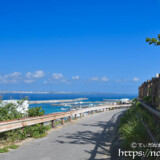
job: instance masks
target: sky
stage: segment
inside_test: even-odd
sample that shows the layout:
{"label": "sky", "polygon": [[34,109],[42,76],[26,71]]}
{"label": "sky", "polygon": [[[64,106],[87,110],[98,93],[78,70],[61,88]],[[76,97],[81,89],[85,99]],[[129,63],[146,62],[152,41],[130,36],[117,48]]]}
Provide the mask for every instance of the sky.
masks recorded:
{"label": "sky", "polygon": [[0,90],[13,91],[44,91],[67,92],[88,92],[111,93],[120,93],[137,94],[139,86],[148,79],[150,79],[160,72],[160,47],[152,45],[148,45],[145,41],[146,37],[157,37],[160,32],[160,19],[159,14],[160,0],[136,0],[132,1],[124,0],[75,0],[26,0],[23,1],[19,0],[12,1],[6,0],[0,2]]}

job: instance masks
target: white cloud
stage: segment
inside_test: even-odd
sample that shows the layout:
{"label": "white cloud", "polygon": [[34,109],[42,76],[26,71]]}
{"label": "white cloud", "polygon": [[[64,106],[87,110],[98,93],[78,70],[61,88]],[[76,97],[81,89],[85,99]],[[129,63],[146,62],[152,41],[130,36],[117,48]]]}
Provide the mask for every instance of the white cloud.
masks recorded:
{"label": "white cloud", "polygon": [[21,78],[22,73],[18,72],[13,72],[13,73],[2,76],[0,76],[0,83],[3,83],[10,84],[8,83],[13,84],[19,82]]}
{"label": "white cloud", "polygon": [[134,82],[138,82],[140,79],[138,77],[134,77],[133,80]]}
{"label": "white cloud", "polygon": [[27,79],[29,80],[24,80],[25,83],[32,83],[36,81],[32,79]]}
{"label": "white cloud", "polygon": [[105,76],[100,79],[104,82],[108,82],[110,80]]}
{"label": "white cloud", "polygon": [[29,78],[27,79],[32,78],[32,72],[27,72],[26,74],[26,78]]}
{"label": "white cloud", "polygon": [[116,79],[115,82],[138,82],[140,79],[137,77],[135,77],[131,79]]}
{"label": "white cloud", "polygon": [[39,70],[35,72],[34,71],[33,76],[35,78],[41,78],[45,76],[45,72],[41,70]]}
{"label": "white cloud", "polygon": [[72,80],[76,80],[80,79],[80,76],[76,75],[78,76],[74,76],[73,75]]}
{"label": "white cloud", "polygon": [[90,81],[97,81],[108,82],[110,80],[105,76],[101,77],[103,78],[95,77],[90,78]]}
{"label": "white cloud", "polygon": [[54,81],[52,82],[57,83],[61,83],[70,84],[70,82],[69,82],[65,79],[61,73],[54,73],[52,74],[52,78]]}
{"label": "white cloud", "polygon": [[41,78],[43,78],[45,76],[45,72],[41,70],[39,70],[32,73],[33,72],[27,72],[26,74],[26,78],[30,79],[31,78],[38,78],[36,79]]}
{"label": "white cloud", "polygon": [[89,80],[94,81],[98,81],[99,79],[99,77],[93,77]]}
{"label": "white cloud", "polygon": [[13,73],[6,75],[4,75],[4,78],[16,78],[22,75],[22,73],[18,72],[13,72]]}
{"label": "white cloud", "polygon": [[63,79],[63,75],[60,73],[53,73],[52,76],[54,80],[59,80]]}
{"label": "white cloud", "polygon": [[45,72],[41,70],[38,70],[34,72],[27,72],[25,76],[27,78],[23,81],[26,83],[32,83],[36,81],[36,79],[39,79],[44,77],[45,76]]}

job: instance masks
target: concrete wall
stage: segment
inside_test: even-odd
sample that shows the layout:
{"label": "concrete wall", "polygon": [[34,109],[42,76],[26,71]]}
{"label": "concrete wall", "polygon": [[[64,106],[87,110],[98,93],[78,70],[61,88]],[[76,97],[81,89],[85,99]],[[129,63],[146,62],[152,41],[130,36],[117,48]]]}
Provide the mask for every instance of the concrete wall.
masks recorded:
{"label": "concrete wall", "polygon": [[152,105],[156,107],[160,107],[160,74],[156,74],[156,77],[155,77],[150,80],[148,80],[142,84],[139,88],[139,98],[143,99],[143,97],[147,96],[151,96],[152,98]]}

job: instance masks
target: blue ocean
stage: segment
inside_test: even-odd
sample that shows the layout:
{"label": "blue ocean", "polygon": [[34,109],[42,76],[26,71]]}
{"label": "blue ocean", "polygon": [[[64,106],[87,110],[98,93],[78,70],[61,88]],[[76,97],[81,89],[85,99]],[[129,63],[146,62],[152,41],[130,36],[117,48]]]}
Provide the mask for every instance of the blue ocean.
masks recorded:
{"label": "blue ocean", "polygon": [[69,99],[84,98],[88,98],[88,99],[81,102],[74,102],[73,104],[69,103],[64,104],[60,103],[54,104],[50,103],[42,104],[31,104],[30,103],[29,108],[38,107],[36,106],[42,107],[42,108],[45,112],[45,114],[48,114],[58,112],[64,112],[69,111],[73,106],[73,108],[87,106],[95,106],[99,103],[104,101],[105,100],[115,100],[125,98],[132,99],[138,96],[135,94],[95,94],[97,93],[91,94],[71,94],[67,93],[51,94],[41,94],[27,93],[23,94],[7,93],[1,95],[3,100],[18,99],[22,99],[27,97],[29,101],[48,100],[56,100]]}

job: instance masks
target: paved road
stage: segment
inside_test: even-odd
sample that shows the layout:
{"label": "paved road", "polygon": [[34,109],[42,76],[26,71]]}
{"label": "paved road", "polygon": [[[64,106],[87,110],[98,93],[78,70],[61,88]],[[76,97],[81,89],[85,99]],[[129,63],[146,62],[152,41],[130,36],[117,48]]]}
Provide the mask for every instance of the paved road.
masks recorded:
{"label": "paved road", "polygon": [[83,118],[82,120],[78,120],[78,122],[73,124],[67,125],[59,129],[56,129],[52,132],[46,137],[41,139],[37,139],[26,143],[22,145],[19,149],[8,152],[10,153],[0,154],[0,160],[95,160],[110,159],[110,155],[109,151],[110,145],[112,141],[114,130],[116,123],[117,117],[125,111],[125,109],[120,109],[118,110],[114,110],[95,114],[88,117]]}

